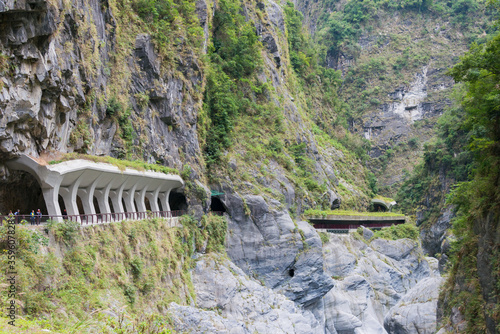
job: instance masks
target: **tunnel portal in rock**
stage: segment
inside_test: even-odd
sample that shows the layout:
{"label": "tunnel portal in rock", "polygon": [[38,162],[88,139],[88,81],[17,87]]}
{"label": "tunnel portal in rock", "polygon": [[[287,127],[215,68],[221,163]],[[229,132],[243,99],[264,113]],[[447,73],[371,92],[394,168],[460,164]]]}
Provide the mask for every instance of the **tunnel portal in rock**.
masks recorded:
{"label": "tunnel portal in rock", "polygon": [[223,212],[223,213],[227,212],[226,208],[223,203],[218,197],[214,196],[212,196],[211,199],[210,211],[215,212]]}
{"label": "tunnel portal in rock", "polygon": [[43,212],[47,212],[46,206],[41,187],[36,178],[29,173],[24,171],[11,171],[8,179],[0,182],[0,213],[8,214],[11,209],[13,213],[19,210],[20,214],[27,215],[33,210],[36,212],[39,208]]}
{"label": "tunnel portal in rock", "polygon": [[183,210],[187,210],[188,207],[187,200],[184,194],[180,192],[173,190],[170,193],[169,200],[170,210],[174,211]]}

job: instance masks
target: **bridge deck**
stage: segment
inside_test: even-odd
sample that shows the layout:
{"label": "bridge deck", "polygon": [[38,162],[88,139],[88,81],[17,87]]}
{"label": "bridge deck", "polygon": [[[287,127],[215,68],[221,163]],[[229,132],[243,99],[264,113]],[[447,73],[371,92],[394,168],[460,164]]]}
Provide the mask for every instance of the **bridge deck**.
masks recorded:
{"label": "bridge deck", "polygon": [[340,231],[346,233],[350,230],[356,229],[361,226],[364,226],[370,228],[380,228],[405,223],[407,217],[403,216],[358,216],[336,215],[330,215],[322,217],[309,217],[308,220],[313,224],[316,229],[325,230],[336,233]]}

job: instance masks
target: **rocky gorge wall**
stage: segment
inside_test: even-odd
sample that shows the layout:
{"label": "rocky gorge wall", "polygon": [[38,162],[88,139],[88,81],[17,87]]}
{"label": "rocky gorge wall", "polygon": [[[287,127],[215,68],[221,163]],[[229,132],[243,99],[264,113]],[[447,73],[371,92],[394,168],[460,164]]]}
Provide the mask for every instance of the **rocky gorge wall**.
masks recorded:
{"label": "rocky gorge wall", "polygon": [[[196,295],[196,304],[189,306],[171,305],[170,310],[177,329],[184,332],[235,333],[325,333],[435,333],[437,329],[437,302],[442,279],[438,271],[436,259],[423,256],[422,250],[416,242],[408,239],[394,241],[379,239],[367,241],[358,235],[330,236],[330,240],[322,246],[319,236],[305,222],[298,222],[299,229],[305,236],[305,249],[297,256],[292,276],[282,248],[293,253],[295,249],[277,244],[268,245],[256,256],[250,253],[244,269],[225,259],[216,259],[205,256],[198,261],[193,273],[193,282]],[[297,232],[282,230],[280,239],[293,238]],[[263,267],[276,267],[274,271],[267,270],[260,274]],[[227,254],[234,259],[234,252],[229,246]]]}
{"label": "rocky gorge wall", "polygon": [[[134,16],[132,9],[117,1],[0,1],[0,38],[2,42],[0,112],[0,164],[22,153],[51,160],[66,152],[78,152],[132,159],[137,158],[183,170],[188,185],[185,190],[192,212],[199,217],[209,209],[211,190],[220,190],[222,202],[228,212],[227,259],[202,254],[191,273],[196,298],[190,300],[186,277],[179,278],[183,300],[168,306],[177,330],[191,332],[206,332],[361,333],[397,333],[400,328],[431,333],[434,329],[433,307],[438,280],[434,260],[425,258],[415,242],[405,240],[392,242],[379,241],[366,242],[350,237],[334,237],[324,246],[315,230],[296,216],[305,209],[316,207],[331,208],[341,202],[352,207],[367,208],[369,195],[363,163],[347,149],[321,132],[309,113],[308,97],[299,87],[290,64],[285,17],[281,4],[270,1],[244,4],[241,9],[247,21],[251,21],[261,44],[262,66],[258,73],[258,83],[272,87],[266,98],[279,112],[278,122],[282,156],[266,156],[261,148],[272,145],[268,132],[259,137],[238,122],[232,148],[227,150],[215,180],[208,179],[203,148],[204,91],[208,64],[204,58],[213,36],[211,24],[217,3],[201,1],[195,3],[196,25],[203,31],[200,45],[190,45],[186,26],[178,26],[167,49],[162,49],[154,30]],[[148,284],[134,277],[132,268],[122,285],[141,283],[140,288],[147,292]],[[120,310],[134,290],[128,289],[112,306]],[[397,316],[404,312],[413,313],[416,308],[421,316],[414,318]],[[425,300],[418,299],[418,291],[427,291],[431,297]],[[82,260],[91,268],[94,251]],[[2,166],[2,179],[9,180],[10,172]],[[256,152],[248,148],[248,142],[257,137],[255,144]],[[310,175],[311,182],[306,183],[297,174]],[[244,113],[238,119],[257,122]],[[144,256],[134,243],[134,255]],[[121,316],[116,312],[109,315],[117,319]],[[124,248],[124,256],[132,255]]]}

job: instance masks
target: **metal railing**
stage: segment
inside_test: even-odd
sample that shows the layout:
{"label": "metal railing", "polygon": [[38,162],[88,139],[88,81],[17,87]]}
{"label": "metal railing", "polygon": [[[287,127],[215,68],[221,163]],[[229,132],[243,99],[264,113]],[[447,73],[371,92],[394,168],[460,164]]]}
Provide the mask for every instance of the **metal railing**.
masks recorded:
{"label": "metal railing", "polygon": [[58,216],[44,215],[37,215],[33,216],[29,215],[15,215],[11,216],[7,215],[0,215],[0,224],[9,219],[14,219],[15,224],[42,225],[51,220],[63,220],[80,222],[81,225],[89,225],[126,220],[137,220],[157,218],[172,218],[179,217],[187,213],[183,210],[176,210],[174,211],[157,211],[135,212],[113,213],[86,214],[78,215],[62,215]]}

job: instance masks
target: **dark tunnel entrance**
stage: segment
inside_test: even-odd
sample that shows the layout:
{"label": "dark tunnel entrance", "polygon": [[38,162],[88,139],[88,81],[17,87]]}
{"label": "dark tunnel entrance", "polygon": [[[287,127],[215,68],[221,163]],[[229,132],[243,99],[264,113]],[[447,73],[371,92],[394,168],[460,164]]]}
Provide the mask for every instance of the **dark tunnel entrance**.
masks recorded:
{"label": "dark tunnel entrance", "polygon": [[221,213],[225,213],[226,212],[226,208],[220,199],[217,197],[212,196],[211,199],[210,211],[215,212]]}
{"label": "dark tunnel entrance", "polygon": [[178,211],[180,210],[187,211],[188,207],[187,200],[184,194],[173,190],[170,193],[169,198],[169,202],[170,210],[173,211]]}
{"label": "dark tunnel entrance", "polygon": [[376,212],[386,212],[388,211],[387,207],[381,204],[376,203],[374,204],[373,205],[373,211]]}
{"label": "dark tunnel entrance", "polygon": [[33,209],[36,213],[39,208],[43,215],[47,215],[47,210],[41,187],[35,177],[27,172],[14,170],[10,170],[8,180],[0,180],[0,213],[4,214],[8,214],[11,209],[13,213],[19,209],[21,215],[29,215]]}

